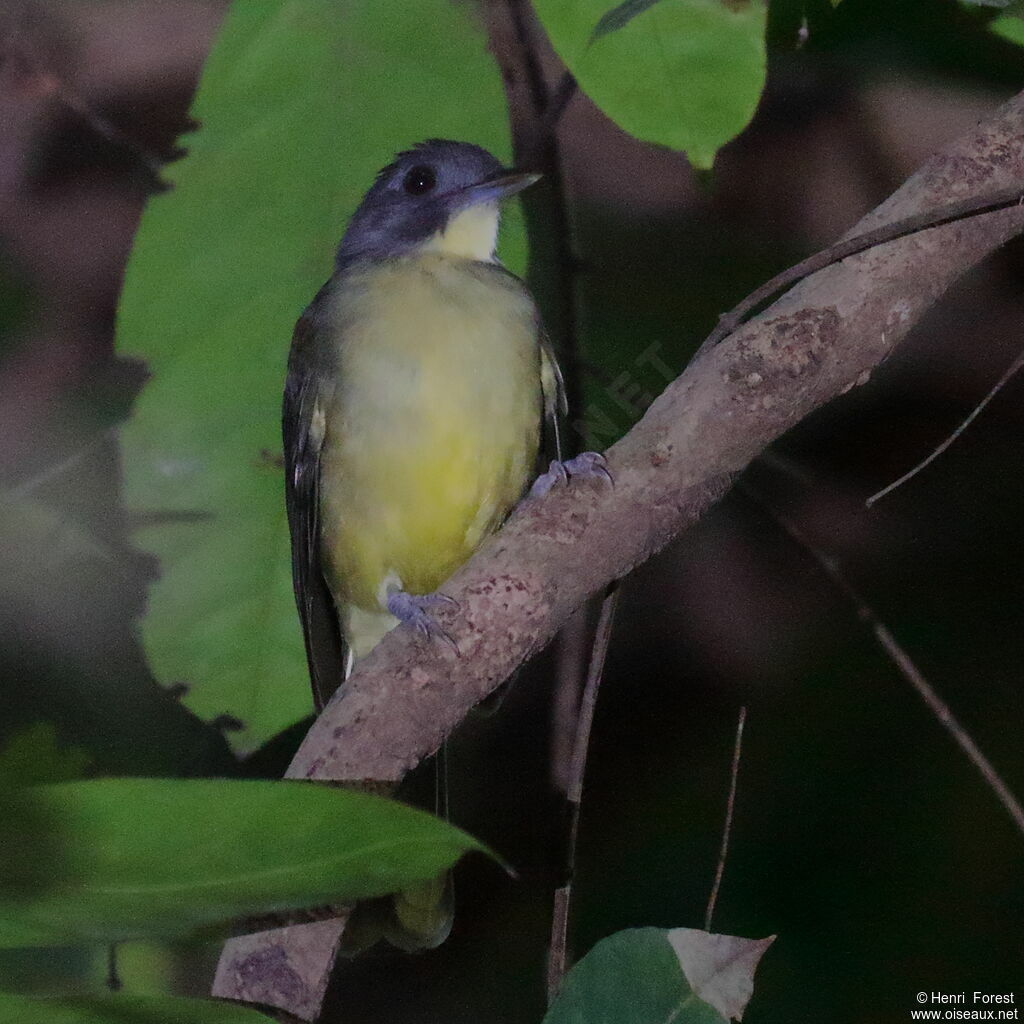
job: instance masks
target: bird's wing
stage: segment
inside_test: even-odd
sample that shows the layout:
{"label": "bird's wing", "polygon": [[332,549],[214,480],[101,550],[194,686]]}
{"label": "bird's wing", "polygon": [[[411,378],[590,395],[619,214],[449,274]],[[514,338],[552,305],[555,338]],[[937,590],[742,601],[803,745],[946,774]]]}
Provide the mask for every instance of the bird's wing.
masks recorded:
{"label": "bird's wing", "polygon": [[[541,354],[541,378],[543,398],[544,427],[542,449],[539,456],[547,460],[554,459],[561,460],[563,456],[561,427],[568,410],[566,390],[563,376],[551,341],[543,327],[538,310],[533,306],[534,323]],[[472,263],[472,268],[482,280],[501,283],[504,287],[525,295],[533,302],[524,282],[498,262],[481,262]]]}
{"label": "bird's wing", "polygon": [[544,407],[544,445],[545,453],[549,458],[561,461],[563,457],[563,448],[561,436],[561,426],[568,412],[568,405],[564,379],[552,343],[538,322],[539,341],[541,353],[541,378]]}
{"label": "bird's wing", "polygon": [[291,540],[293,587],[303,631],[314,701],[319,712],[344,677],[346,655],[334,601],[321,567],[319,512],[320,453],[324,437],[323,401],[324,376],[329,376],[329,349],[325,322],[328,285],[324,286],[299,318],[294,331],[284,394],[282,419],[285,471],[285,497]]}

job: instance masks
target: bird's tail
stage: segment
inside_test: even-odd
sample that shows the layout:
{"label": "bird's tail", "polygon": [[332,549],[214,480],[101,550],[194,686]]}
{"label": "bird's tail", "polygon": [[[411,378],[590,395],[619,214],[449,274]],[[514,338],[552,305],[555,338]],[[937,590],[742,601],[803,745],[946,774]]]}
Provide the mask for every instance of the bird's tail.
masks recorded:
{"label": "bird's tail", "polygon": [[[342,936],[340,953],[351,956],[364,951],[382,940],[405,952],[416,952],[436,948],[449,937],[454,919],[454,886],[451,871],[445,871],[437,877],[389,896],[360,902],[351,911]],[[447,743],[443,743],[434,760],[435,813],[448,821]]]}
{"label": "bird's tail", "polygon": [[415,952],[435,948],[445,941],[451,930],[454,913],[453,885],[450,872],[445,872],[438,877],[390,896],[361,902],[352,911],[344,929],[341,945],[341,954],[351,956],[364,951],[382,940],[405,952]]}

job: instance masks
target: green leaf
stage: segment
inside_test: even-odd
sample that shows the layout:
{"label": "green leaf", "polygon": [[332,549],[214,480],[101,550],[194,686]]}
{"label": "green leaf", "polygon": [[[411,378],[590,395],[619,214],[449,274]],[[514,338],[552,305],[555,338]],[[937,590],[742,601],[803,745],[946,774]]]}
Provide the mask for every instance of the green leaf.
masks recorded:
{"label": "green leaf", "polygon": [[626,25],[630,20],[661,0],[625,0],[616,7],[605,13],[598,22],[592,34],[592,40],[596,40],[609,33],[620,29]]}
{"label": "green leaf", "polygon": [[0,786],[67,781],[81,777],[90,765],[91,757],[79,748],[58,746],[55,727],[52,723],[40,722],[14,733],[0,752]]}
{"label": "green leaf", "polygon": [[200,780],[107,779],[27,788],[0,794],[0,812],[7,834],[0,843],[0,946],[31,946],[114,941],[145,936],[184,934],[242,917],[379,896],[437,876],[467,850],[483,848],[475,840],[433,816],[398,803],[361,793],[303,783]]}
{"label": "green leaf", "polygon": [[1017,45],[1024,46],[1024,13],[1010,13],[996,19],[989,24],[988,29],[1001,37]]}
{"label": "green leaf", "polygon": [[[193,113],[203,126],[189,141],[191,155],[168,170],[175,188],[150,202],[137,236],[119,312],[118,350],[147,359],[153,374],[123,435],[128,506],[157,520],[137,540],[161,560],[162,577],[153,590],[142,634],[154,672],[161,681],[190,683],[187,703],[203,718],[229,712],[245,725],[230,738],[241,750],[251,750],[311,711],[311,700],[300,631],[292,597],[280,454],[280,400],[292,328],[300,312],[332,270],[333,253],[348,217],[380,168],[399,150],[431,135],[473,140],[510,159],[507,112],[500,74],[470,5],[437,0],[382,5],[372,0],[235,0],[206,67]],[[521,270],[526,253],[522,226],[514,215],[501,252],[507,264]]]}
{"label": "green leaf", "polygon": [[666,937],[677,957],[680,968],[690,988],[699,999],[719,1012],[724,1019],[740,1020],[753,993],[753,977],[761,958],[774,941],[775,936],[755,940],[735,936],[715,934],[695,929],[677,928],[669,931]]}
{"label": "green leaf", "polygon": [[753,115],[764,85],[766,5],[760,0],[630,0],[609,9],[608,0],[537,0],[535,7],[555,49],[586,94],[621,128],[642,140],[684,151],[696,168],[710,168],[717,150],[745,127]]}
{"label": "green leaf", "polygon": [[207,1000],[165,997],[143,997],[124,995],[70,999],[37,998],[0,993],[0,1024],[266,1024],[271,1018],[254,1010],[231,1004]]}
{"label": "green leaf", "polygon": [[774,939],[752,940],[711,934],[691,929],[640,928],[621,931],[599,942],[567,975],[562,990],[544,1019],[544,1024],[682,1024],[721,1024],[731,1019],[740,1020],[752,992],[753,975],[760,957]]}

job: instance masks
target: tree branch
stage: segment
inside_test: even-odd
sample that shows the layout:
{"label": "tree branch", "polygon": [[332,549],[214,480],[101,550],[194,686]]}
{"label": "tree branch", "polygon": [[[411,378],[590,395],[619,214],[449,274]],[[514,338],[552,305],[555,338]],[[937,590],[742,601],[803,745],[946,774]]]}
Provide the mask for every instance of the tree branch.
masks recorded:
{"label": "tree branch", "polygon": [[[650,407],[641,421],[606,453],[616,486],[576,483],[521,506],[506,525],[442,588],[460,603],[444,624],[459,646],[461,658],[441,644],[422,643],[412,630],[395,629],[357,669],[313,725],[287,773],[293,779],[395,782],[439,746],[470,709],[546,643],[586,599],[654,554],[699,518],[745,466],[779,436],[827,401],[862,383],[956,278],[1024,228],[1024,209],[1013,207],[923,231],[853,256],[808,277],[754,319],[694,361]],[[859,233],[965,197],[1024,184],[1024,97],[1023,93],[933,159],[853,230]],[[252,956],[240,958],[230,942],[223,953],[215,994],[296,1009],[309,1005],[309,992],[298,997],[252,984]],[[270,931],[256,955],[279,964],[311,954],[290,946],[284,931]],[[325,978],[333,953],[319,950]]]}
{"label": "tree branch", "polygon": [[[694,363],[652,404],[642,421],[606,453],[616,486],[574,484],[521,506],[506,525],[444,588],[461,606],[444,624],[461,649],[459,658],[443,645],[424,643],[410,630],[396,630],[363,662],[311,729],[288,773],[293,778],[396,781],[436,748],[473,705],[492,691],[525,658],[542,648],[582,601],[650,557],[693,522],[725,491],[731,479],[772,441],[825,402],[866,381],[871,370],[884,359],[953,280],[1024,227],[1024,209],[1012,208],[925,231],[855,256],[802,282],[762,314]],[[976,192],[1024,183],[1024,98],[1018,97],[972,134],[932,160],[857,228],[861,231]]]}

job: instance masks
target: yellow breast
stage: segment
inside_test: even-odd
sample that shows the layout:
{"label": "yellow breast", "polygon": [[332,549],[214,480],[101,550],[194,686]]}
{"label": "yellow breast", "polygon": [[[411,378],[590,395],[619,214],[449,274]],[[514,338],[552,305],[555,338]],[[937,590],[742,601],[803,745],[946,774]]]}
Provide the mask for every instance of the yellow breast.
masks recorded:
{"label": "yellow breast", "polygon": [[493,266],[436,251],[345,274],[338,282],[331,307],[338,371],[334,396],[326,408],[321,474],[322,537],[330,581],[340,606],[368,613],[378,612],[381,586],[389,578],[397,578],[410,594],[432,593],[465,560],[518,500],[534,469],[542,410],[540,355],[534,306],[522,283]]}

